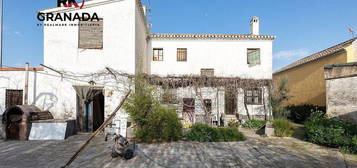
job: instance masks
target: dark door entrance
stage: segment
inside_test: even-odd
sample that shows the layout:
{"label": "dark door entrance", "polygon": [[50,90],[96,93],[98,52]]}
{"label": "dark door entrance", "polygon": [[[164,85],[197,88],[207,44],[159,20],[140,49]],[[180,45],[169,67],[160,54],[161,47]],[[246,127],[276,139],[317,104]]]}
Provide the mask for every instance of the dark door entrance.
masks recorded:
{"label": "dark door entrance", "polygon": [[194,123],[195,119],[195,99],[191,98],[184,98],[183,101],[183,114],[182,114],[184,119],[187,121]]}
{"label": "dark door entrance", "polygon": [[18,105],[22,105],[23,103],[23,90],[14,90],[6,89],[6,93],[5,106],[6,109],[13,106]]}
{"label": "dark door entrance", "polygon": [[104,120],[104,96],[102,91],[100,90],[92,90],[90,94],[95,95],[95,96],[88,100],[84,102],[81,102],[81,101],[77,95],[77,103],[78,107],[77,112],[77,122],[78,126],[77,127],[79,132],[91,132],[95,131],[103,124]]}

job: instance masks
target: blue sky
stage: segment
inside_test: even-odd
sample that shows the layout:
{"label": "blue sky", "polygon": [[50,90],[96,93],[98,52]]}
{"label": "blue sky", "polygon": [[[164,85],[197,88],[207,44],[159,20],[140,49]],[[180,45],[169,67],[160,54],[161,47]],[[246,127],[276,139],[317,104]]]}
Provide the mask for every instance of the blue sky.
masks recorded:
{"label": "blue sky", "polygon": [[[357,32],[357,0],[239,0],[149,0],[142,0],[144,4],[150,5],[151,11],[151,18],[153,25],[152,32],[159,33],[225,33],[242,34],[249,33],[249,21],[252,16],[259,16],[261,19],[261,34],[276,35],[277,39],[274,42],[274,71],[296,60],[346,40],[352,37],[347,28],[352,28]],[[26,62],[30,62],[32,66],[36,66],[43,62],[43,32],[41,27],[37,27],[36,11],[42,9],[56,6],[57,0],[4,0],[4,64],[10,66],[22,66]]]}

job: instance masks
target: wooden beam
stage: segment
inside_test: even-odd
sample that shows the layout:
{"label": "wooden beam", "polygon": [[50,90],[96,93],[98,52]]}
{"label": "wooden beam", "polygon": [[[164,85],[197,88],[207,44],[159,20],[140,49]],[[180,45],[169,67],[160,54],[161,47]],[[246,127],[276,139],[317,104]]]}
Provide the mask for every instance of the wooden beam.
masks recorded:
{"label": "wooden beam", "polygon": [[78,156],[89,144],[94,138],[97,135],[104,129],[106,125],[107,125],[113,120],[116,115],[116,114],[123,105],[126,99],[127,99],[131,92],[131,90],[128,91],[128,92],[117,107],[109,117],[108,119],[104,121],[104,122],[90,137],[81,147],[70,159],[62,168],[66,168],[66,167],[70,166],[70,165]]}

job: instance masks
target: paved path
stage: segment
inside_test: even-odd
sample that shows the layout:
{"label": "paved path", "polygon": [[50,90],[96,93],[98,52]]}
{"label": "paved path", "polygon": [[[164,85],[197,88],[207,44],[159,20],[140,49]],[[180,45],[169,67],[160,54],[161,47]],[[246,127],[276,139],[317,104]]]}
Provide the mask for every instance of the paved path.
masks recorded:
{"label": "paved path", "polygon": [[[141,144],[137,145],[139,150],[136,157],[132,160],[126,161],[119,159],[112,159],[110,156],[110,149],[102,137],[96,138],[92,144],[85,150],[73,164],[72,167],[116,167],[120,168],[127,167],[143,168],[150,167],[167,167],[171,168],[182,167],[191,167],[195,168],[208,167],[235,167],[258,168],[262,167],[283,168],[311,168],[315,167],[328,168],[334,168],[357,167],[357,156],[343,155],[336,150],[326,148],[292,138],[263,138],[252,134],[246,130],[242,130],[248,135],[248,140],[241,142],[219,143],[205,143],[183,142],[160,144]],[[80,135],[73,136],[64,141],[26,141],[22,142],[18,141],[0,141],[0,168],[23,168],[27,167],[40,168],[54,168],[62,166],[80,146],[84,142],[88,136]]]}

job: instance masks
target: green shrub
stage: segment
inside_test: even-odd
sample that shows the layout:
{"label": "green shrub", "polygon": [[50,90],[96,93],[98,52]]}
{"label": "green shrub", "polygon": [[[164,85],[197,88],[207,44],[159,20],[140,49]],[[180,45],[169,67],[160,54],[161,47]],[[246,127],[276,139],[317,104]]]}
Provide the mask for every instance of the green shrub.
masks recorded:
{"label": "green shrub", "polygon": [[239,132],[237,128],[229,127],[227,128],[216,128],[217,136],[218,139],[215,141],[222,142],[229,142],[240,141],[245,140],[245,135],[244,137],[243,133]]}
{"label": "green shrub", "polygon": [[186,139],[191,141],[206,142],[212,142],[216,141],[217,137],[217,132],[214,130],[216,129],[205,124],[194,124],[190,129],[188,133],[186,135]]}
{"label": "green shrub", "polygon": [[266,124],[266,121],[264,120],[250,120],[248,121],[243,124],[242,123],[242,127],[252,129],[258,129],[262,127]]}
{"label": "green shrub", "polygon": [[154,98],[153,93],[153,89],[140,78],[135,81],[135,93],[130,95],[128,99],[124,105],[124,109],[128,112],[132,120],[133,120],[137,127],[135,130],[135,136],[138,141],[142,142],[146,142],[150,143],[153,142],[176,141],[180,139],[182,135],[182,126],[179,117],[175,111],[164,107],[159,104],[159,101]]}
{"label": "green shrub", "polygon": [[326,107],[317,106],[311,105],[302,105],[298,106],[290,106],[286,107],[290,114],[288,118],[289,119],[292,121],[296,123],[304,123],[311,115],[314,111],[319,111],[323,113],[324,115],[326,112]]}
{"label": "green shrub", "polygon": [[182,126],[180,122],[180,120],[176,112],[176,111],[159,106],[155,106],[152,114],[148,116],[147,125],[145,125],[139,128],[135,132],[135,137],[142,142],[167,142],[176,141],[180,139],[182,135]]}
{"label": "green shrub", "polygon": [[194,124],[186,135],[186,139],[190,141],[207,142],[225,142],[236,141],[240,141],[245,139],[244,135],[240,132],[239,132],[237,128],[214,128],[205,124]]}
{"label": "green shrub", "polygon": [[240,124],[239,122],[235,120],[232,120],[228,122],[228,126],[230,127],[237,128],[241,125]]}
{"label": "green shrub", "polygon": [[320,112],[315,112],[304,124],[305,128],[306,140],[317,144],[326,146],[331,147],[337,147],[346,152],[351,153],[357,153],[357,125],[352,125],[336,119],[330,119],[328,118]]}
{"label": "green shrub", "polygon": [[281,119],[275,119],[273,122],[274,131],[276,136],[281,137],[285,137],[292,136],[294,132],[293,127],[289,120],[284,118],[279,118]]}

